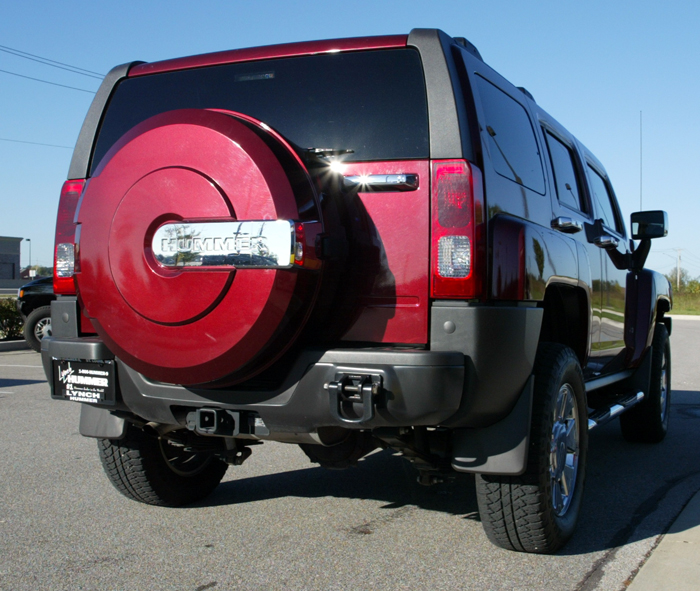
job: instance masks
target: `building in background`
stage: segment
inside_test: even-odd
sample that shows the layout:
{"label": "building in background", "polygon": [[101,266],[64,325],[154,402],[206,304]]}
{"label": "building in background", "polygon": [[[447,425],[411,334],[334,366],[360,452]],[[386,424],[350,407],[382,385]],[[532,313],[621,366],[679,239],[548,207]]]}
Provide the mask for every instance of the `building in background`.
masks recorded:
{"label": "building in background", "polygon": [[17,287],[26,280],[20,279],[20,245],[23,238],[0,236],[0,287]]}

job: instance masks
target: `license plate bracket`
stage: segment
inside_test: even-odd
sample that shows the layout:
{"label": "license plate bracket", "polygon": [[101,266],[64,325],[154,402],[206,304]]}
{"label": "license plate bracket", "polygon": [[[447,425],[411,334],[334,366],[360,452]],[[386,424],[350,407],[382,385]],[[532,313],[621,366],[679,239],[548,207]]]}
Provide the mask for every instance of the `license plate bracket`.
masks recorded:
{"label": "license plate bracket", "polygon": [[104,404],[111,405],[115,404],[116,376],[114,360],[77,360],[53,359],[53,389],[52,398],[94,404]]}

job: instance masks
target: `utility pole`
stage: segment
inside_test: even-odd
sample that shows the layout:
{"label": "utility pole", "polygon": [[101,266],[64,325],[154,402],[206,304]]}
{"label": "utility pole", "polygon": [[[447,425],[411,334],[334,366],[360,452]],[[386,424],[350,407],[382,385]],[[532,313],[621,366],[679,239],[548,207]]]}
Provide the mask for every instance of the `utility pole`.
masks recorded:
{"label": "utility pole", "polygon": [[676,291],[679,292],[680,290],[680,265],[681,257],[680,252],[684,249],[678,248],[676,248],[677,256],[677,284]]}

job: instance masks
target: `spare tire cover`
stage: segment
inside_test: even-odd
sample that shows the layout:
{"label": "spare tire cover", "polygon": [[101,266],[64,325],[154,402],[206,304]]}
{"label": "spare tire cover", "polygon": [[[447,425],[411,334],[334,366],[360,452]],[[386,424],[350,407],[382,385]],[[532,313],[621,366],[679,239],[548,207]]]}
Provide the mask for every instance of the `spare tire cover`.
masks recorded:
{"label": "spare tire cover", "polygon": [[297,220],[298,214],[294,192],[283,167],[258,132],[232,114],[203,110],[177,110],[157,115],[136,126],[111,148],[86,186],[79,207],[76,282],[81,303],[101,338],[121,360],[151,379],[187,385],[249,377],[251,367],[263,368],[290,344],[287,326],[284,343],[279,343],[280,327],[291,321],[302,324],[307,314],[297,308],[313,305],[308,297],[295,297],[304,270],[270,268],[254,269],[166,267],[157,262],[151,246],[155,232],[166,223],[259,220]]}

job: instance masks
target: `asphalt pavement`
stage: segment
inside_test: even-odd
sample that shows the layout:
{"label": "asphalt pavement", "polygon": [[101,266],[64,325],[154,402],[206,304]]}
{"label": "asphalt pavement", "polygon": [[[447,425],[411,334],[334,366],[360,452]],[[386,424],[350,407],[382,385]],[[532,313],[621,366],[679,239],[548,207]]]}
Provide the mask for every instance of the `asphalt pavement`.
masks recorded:
{"label": "asphalt pavement", "polygon": [[697,589],[700,579],[696,553],[700,539],[698,421],[700,417],[700,366],[697,362],[700,322],[678,318],[673,329],[673,394],[669,435],[661,444],[648,446],[625,442],[615,421],[591,432],[586,490],[579,528],[569,544],[555,556],[524,555],[501,550],[489,544],[479,522],[473,478],[465,475],[435,487],[419,487],[413,467],[386,451],[370,455],[355,469],[335,473],[312,465],[297,446],[269,443],[256,447],[244,466],[230,468],[223,482],[206,501],[183,509],[156,508],[126,500],[115,491],[102,473],[95,442],[78,434],[79,404],[50,400],[38,353],[28,350],[0,351],[0,532],[0,590],[135,589],[197,591],[227,589],[381,589],[598,590]]}

